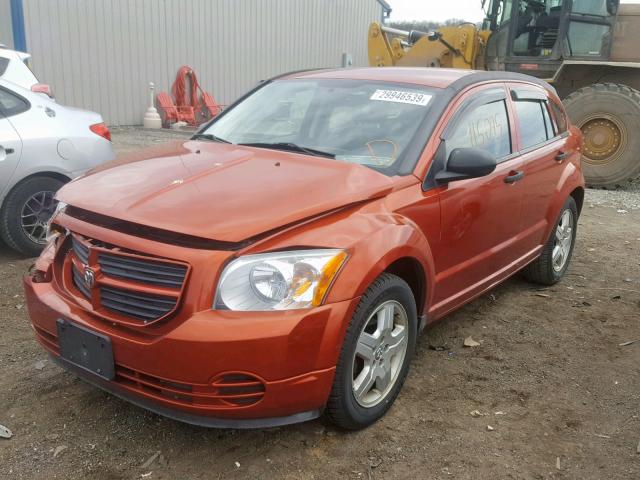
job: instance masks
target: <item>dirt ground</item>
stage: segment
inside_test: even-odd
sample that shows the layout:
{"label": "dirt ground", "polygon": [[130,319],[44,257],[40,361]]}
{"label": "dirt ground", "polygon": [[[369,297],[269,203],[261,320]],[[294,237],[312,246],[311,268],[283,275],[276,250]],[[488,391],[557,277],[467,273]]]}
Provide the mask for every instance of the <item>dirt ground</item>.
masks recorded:
{"label": "dirt ground", "polygon": [[[0,479],[215,479],[219,478],[354,479],[406,478],[450,479],[640,479],[640,208],[640,192],[630,208],[617,205],[617,192],[607,192],[605,202],[600,192],[589,191],[580,223],[577,246],[568,276],[555,287],[543,290],[516,277],[428,329],[420,339],[409,377],[395,405],[381,422],[358,433],[343,433],[319,420],[295,426],[255,431],[211,430],[178,423],[141,410],[86,384],[52,364],[32,336],[25,310],[20,278],[31,263],[0,245],[0,423],[14,431],[11,440],[0,439]],[[119,151],[167,140],[167,135],[146,135],[134,130],[114,131],[114,141]],[[482,343],[478,348],[462,348],[467,335]]]}

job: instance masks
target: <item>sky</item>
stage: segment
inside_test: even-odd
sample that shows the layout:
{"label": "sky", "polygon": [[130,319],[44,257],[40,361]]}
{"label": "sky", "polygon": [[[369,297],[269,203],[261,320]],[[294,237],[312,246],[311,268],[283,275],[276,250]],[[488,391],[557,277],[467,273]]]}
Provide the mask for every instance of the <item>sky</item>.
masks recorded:
{"label": "sky", "polygon": [[427,0],[386,0],[392,8],[391,21],[408,20],[419,20],[442,21],[453,18],[462,19],[468,21],[477,22],[483,20],[484,16],[481,7],[481,0],[449,0],[445,1]]}
{"label": "sky", "polygon": [[[391,16],[391,21],[408,20],[417,20],[442,21],[454,18],[474,22],[478,22],[484,20],[484,15],[481,8],[481,0],[387,0],[393,10]],[[639,0],[622,0],[622,3],[634,3]]]}

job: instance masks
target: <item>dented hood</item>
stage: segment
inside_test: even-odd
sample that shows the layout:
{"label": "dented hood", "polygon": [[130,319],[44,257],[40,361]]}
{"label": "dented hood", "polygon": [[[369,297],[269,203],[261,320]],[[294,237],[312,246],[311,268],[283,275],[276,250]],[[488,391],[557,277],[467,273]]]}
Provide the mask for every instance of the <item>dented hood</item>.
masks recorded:
{"label": "dented hood", "polygon": [[239,242],[271,230],[303,220],[346,205],[386,195],[393,187],[392,179],[363,166],[299,154],[210,142],[188,141],[154,148],[122,157],[95,169],[85,176],[65,186],[58,194],[59,200],[76,207],[111,217],[143,225],[219,241]]}

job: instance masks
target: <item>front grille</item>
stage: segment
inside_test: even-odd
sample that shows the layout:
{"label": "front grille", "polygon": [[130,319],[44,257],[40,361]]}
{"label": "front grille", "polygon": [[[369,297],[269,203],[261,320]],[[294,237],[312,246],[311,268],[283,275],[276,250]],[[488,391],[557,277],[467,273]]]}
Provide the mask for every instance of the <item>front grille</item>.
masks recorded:
{"label": "front grille", "polygon": [[177,299],[173,297],[146,294],[138,292],[134,293],[128,290],[105,287],[99,289],[101,301],[101,305],[105,308],[116,313],[139,319],[145,321],[154,320],[166,315],[175,308]]}
{"label": "front grille", "polygon": [[89,248],[79,241],[79,239],[74,236],[72,238],[72,247],[75,254],[78,259],[84,264],[89,264]]}
{"label": "front grille", "polygon": [[143,261],[131,258],[103,253],[98,254],[98,263],[103,274],[118,278],[139,282],[176,288],[180,288],[186,275],[187,267],[183,265],[171,265],[147,260]]}
{"label": "front grille", "polygon": [[[166,317],[177,309],[190,267],[183,263],[167,260],[138,253],[74,234],[72,234],[70,251],[67,262],[70,266],[70,277],[76,293],[88,300],[96,313],[111,321],[137,325],[150,323]],[[87,274],[92,274],[86,279]]]}

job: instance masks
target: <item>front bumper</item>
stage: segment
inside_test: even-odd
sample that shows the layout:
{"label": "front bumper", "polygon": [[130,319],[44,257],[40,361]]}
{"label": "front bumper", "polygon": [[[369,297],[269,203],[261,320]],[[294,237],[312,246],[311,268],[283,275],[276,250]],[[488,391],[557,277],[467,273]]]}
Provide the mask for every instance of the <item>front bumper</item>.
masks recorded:
{"label": "front bumper", "polygon": [[[236,428],[261,428],[310,420],[320,415],[329,396],[346,325],[357,303],[357,299],[326,305],[316,309],[284,312],[232,312],[202,311],[179,321],[174,329],[163,328],[161,334],[148,335],[104,321],[60,295],[54,287],[55,282],[35,283],[28,275],[24,281],[28,309],[37,340],[62,366],[90,382],[130,402],[165,416],[189,423],[206,426]],[[109,337],[112,342],[116,371],[115,379],[108,381],[79,368],[60,357],[57,336],[56,320],[62,318]],[[255,389],[247,393],[240,387],[220,383],[231,376],[252,379]]]}

